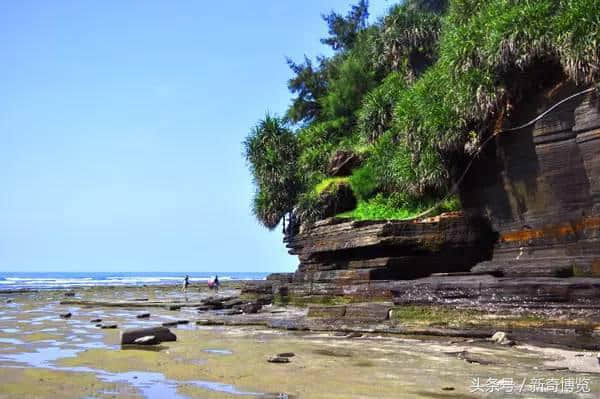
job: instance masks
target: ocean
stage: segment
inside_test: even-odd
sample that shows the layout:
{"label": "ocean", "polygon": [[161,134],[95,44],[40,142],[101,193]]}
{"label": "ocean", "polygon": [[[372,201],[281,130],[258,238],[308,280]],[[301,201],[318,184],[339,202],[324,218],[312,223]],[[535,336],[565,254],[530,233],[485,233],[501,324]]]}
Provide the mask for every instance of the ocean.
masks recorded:
{"label": "ocean", "polygon": [[181,284],[185,275],[190,275],[190,283],[206,282],[217,274],[220,280],[264,280],[269,273],[255,272],[165,272],[161,273],[143,272],[91,272],[87,273],[83,272],[0,272],[0,292],[4,290],[29,289],[66,289],[80,287],[103,286],[121,286],[152,285]]}

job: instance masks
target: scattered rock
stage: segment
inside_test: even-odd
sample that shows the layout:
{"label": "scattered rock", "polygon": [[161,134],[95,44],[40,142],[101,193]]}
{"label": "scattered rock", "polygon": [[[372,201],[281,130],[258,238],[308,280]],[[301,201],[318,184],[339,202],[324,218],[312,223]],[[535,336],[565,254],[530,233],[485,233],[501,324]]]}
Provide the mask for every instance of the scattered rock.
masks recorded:
{"label": "scattered rock", "polygon": [[137,339],[149,336],[154,336],[158,341],[163,342],[176,341],[177,337],[168,328],[164,327],[150,327],[148,328],[132,329],[123,331],[121,332],[120,343],[123,345],[130,344],[134,344]]}
{"label": "scattered rock", "polygon": [[514,341],[509,340],[505,332],[498,331],[491,337],[491,341],[501,345],[514,345]]}
{"label": "scattered rock", "polygon": [[223,312],[223,314],[228,316],[233,315],[237,315],[242,313],[242,310],[240,309],[228,309]]}
{"label": "scattered rock", "polygon": [[356,332],[352,332],[348,334],[347,333],[346,338],[360,338],[364,335],[361,333]]}
{"label": "scattered rock", "polygon": [[277,354],[277,357],[290,358],[295,356],[296,355],[292,352],[285,352]]}
{"label": "scattered rock", "polygon": [[66,297],[73,297],[75,296],[75,292],[65,292],[64,295]]}
{"label": "scattered rock", "polygon": [[68,312],[60,314],[60,317],[66,319],[71,317],[72,315],[72,313],[71,312]]}
{"label": "scattered rock", "polygon": [[90,323],[101,323],[102,321],[102,319],[101,318],[98,318],[90,320]]}
{"label": "scattered rock", "polygon": [[177,320],[177,324],[189,324],[189,320],[185,320],[184,319],[180,320]]}
{"label": "scattered rock", "polygon": [[449,386],[445,386],[447,387],[442,387],[442,390],[447,391],[452,391],[456,388]]}
{"label": "scattered rock", "polygon": [[290,361],[288,357],[272,356],[267,359],[267,362],[272,363],[289,363]]}
{"label": "scattered rock", "polygon": [[140,319],[144,318],[148,318],[150,317],[150,313],[143,313],[136,315],[136,318]]}
{"label": "scattered rock", "polygon": [[9,304],[13,302],[13,300],[12,299],[8,299],[4,302],[8,304]]}
{"label": "scattered rock", "polygon": [[102,327],[102,324],[101,323],[97,323],[96,325],[95,323],[95,327],[99,327],[98,328]]}
{"label": "scattered rock", "polygon": [[223,307],[226,309],[232,308],[235,306],[242,305],[243,303],[243,301],[241,299],[237,298],[222,302]]}
{"label": "scattered rock", "polygon": [[224,325],[224,321],[205,319],[201,319],[196,321],[196,325],[212,326],[215,325]]}
{"label": "scattered rock", "polygon": [[258,303],[254,302],[252,302],[242,305],[242,311],[247,314],[251,314],[258,313],[262,307],[263,306]]}
{"label": "scattered rock", "polygon": [[167,309],[172,311],[179,310],[180,310],[182,306],[180,305],[171,305],[167,306]]}
{"label": "scattered rock", "polygon": [[119,326],[116,324],[101,324],[101,329],[115,329]]}
{"label": "scattered rock", "polygon": [[148,298],[135,298],[133,299],[131,300],[133,301],[148,301]]}
{"label": "scattered rock", "polygon": [[151,335],[150,336],[146,336],[138,338],[134,340],[134,343],[140,345],[156,345],[160,343],[160,342],[155,336]]}
{"label": "scattered rock", "polygon": [[176,321],[172,321],[168,322],[163,322],[162,325],[164,327],[173,327],[178,325],[178,322]]}

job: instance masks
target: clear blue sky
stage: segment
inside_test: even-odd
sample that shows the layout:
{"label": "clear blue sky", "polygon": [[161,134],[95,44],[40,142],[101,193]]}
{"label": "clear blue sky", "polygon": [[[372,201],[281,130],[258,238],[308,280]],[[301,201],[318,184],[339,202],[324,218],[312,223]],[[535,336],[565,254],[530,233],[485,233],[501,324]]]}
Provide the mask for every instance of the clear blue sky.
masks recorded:
{"label": "clear blue sky", "polygon": [[[328,54],[327,49],[318,42],[327,29],[319,14],[334,9],[346,13],[352,1],[263,1],[18,1],[0,1],[0,138],[0,271],[293,271],[298,261],[285,251],[280,230],[269,232],[254,220],[249,207],[253,189],[240,144],[252,125],[267,111],[282,114],[291,100],[285,83],[291,75],[284,56],[300,60],[303,55]],[[371,0],[372,19],[381,15],[393,2]]]}

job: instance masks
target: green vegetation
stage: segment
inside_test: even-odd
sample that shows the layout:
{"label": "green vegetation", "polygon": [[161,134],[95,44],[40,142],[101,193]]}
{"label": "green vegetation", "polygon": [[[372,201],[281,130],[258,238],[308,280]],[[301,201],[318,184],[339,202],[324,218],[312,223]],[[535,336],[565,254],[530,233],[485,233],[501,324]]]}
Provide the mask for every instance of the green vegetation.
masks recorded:
{"label": "green vegetation", "polygon": [[[418,214],[446,196],[470,154],[491,133],[493,128],[528,92],[567,79],[582,85],[594,83],[600,75],[600,16],[596,0],[407,0],[390,8],[386,16],[369,26],[367,1],[362,0],[345,15],[333,12],[323,17],[329,28],[329,36],[321,41],[334,49],[332,57],[305,58],[302,64],[287,60],[295,76],[287,84],[295,96],[283,119],[267,116],[251,133],[246,142],[246,154],[257,188],[253,211],[266,227],[274,227],[286,213],[293,213],[300,222],[309,223],[325,216],[320,195],[343,182],[349,183],[358,202],[356,209],[340,216],[361,219],[388,219],[407,218]],[[332,156],[342,150],[360,155],[361,165],[342,178],[331,176],[328,166]],[[452,200],[439,207],[438,212],[458,209],[458,201]]]}
{"label": "green vegetation", "polygon": [[406,305],[401,307],[396,307],[391,310],[390,319],[404,326],[418,327],[467,328],[553,328],[564,328],[568,326],[576,326],[581,329],[593,329],[596,324],[584,319],[571,319],[567,320],[551,319],[527,312],[517,314],[508,312],[492,313],[474,309],[462,308],[453,308],[446,306],[414,305]]}
{"label": "green vegetation", "polygon": [[327,178],[323,180],[318,184],[314,187],[314,191],[317,195],[327,191],[331,191],[335,190],[335,188],[341,184],[348,183],[350,178],[346,177],[330,177],[332,178]]}
{"label": "green vegetation", "polygon": [[458,198],[454,197],[441,201],[434,199],[422,199],[418,202],[410,202],[396,199],[393,197],[386,197],[379,194],[367,201],[359,201],[357,207],[352,211],[345,212],[337,215],[339,217],[343,217],[358,220],[381,220],[404,219],[413,218],[434,206],[439,205],[435,213],[440,213],[454,211],[461,208]]}

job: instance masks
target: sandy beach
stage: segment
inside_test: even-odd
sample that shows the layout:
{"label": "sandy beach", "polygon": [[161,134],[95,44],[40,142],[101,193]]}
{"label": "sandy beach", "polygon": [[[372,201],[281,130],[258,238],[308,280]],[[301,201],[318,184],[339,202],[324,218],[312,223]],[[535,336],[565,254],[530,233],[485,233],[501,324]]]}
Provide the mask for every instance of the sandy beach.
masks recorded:
{"label": "sandy beach", "polygon": [[[194,304],[214,294],[193,286],[185,299],[178,286],[144,287],[105,287],[80,289],[67,298],[62,290],[3,294],[0,315],[0,398],[111,398],[241,398],[245,397],[284,398],[400,398],[558,397],[551,390],[539,391],[535,379],[575,384],[572,392],[564,392],[562,397],[595,398],[600,387],[600,371],[596,353],[521,345],[501,346],[481,340],[377,334],[349,334],[337,332],[290,331],[257,326],[196,325],[196,321],[219,311],[198,311]],[[153,326],[180,320],[180,324],[171,328],[178,340],[148,347],[119,345],[119,335],[122,330]],[[128,301],[139,306],[124,307],[61,305],[66,299],[85,301]],[[304,313],[306,309],[266,306],[260,311],[283,319]],[[509,393],[489,386],[489,379],[513,381],[515,388]],[[267,363],[269,357],[284,352],[293,353],[288,364]],[[218,296],[229,297],[238,293],[237,284],[227,284]],[[180,302],[184,305],[175,311],[155,304]],[[148,318],[136,318],[140,313],[151,313]],[[574,392],[576,381],[580,391]],[[68,312],[69,318],[60,317]]]}

